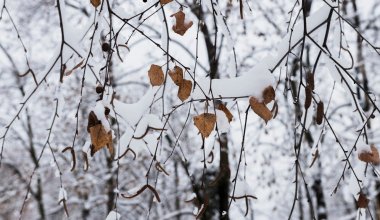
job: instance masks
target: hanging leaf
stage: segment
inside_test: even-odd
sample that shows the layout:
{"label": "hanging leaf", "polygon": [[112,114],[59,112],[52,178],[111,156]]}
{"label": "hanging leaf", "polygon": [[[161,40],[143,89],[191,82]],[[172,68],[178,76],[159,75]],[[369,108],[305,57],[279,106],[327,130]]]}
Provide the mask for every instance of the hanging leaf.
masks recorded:
{"label": "hanging leaf", "polygon": [[316,123],[319,125],[322,124],[324,115],[324,105],[322,101],[320,101],[317,105]]}
{"label": "hanging leaf", "polygon": [[263,96],[263,100],[264,104],[268,104],[269,103],[275,99],[275,91],[273,87],[271,86],[269,86],[265,88],[262,94]]}
{"label": "hanging leaf", "polygon": [[378,151],[374,144],[371,144],[370,149],[371,147],[371,152],[365,151],[360,152],[358,156],[359,160],[363,161],[364,162],[371,163],[375,165],[378,165],[380,162],[379,152]]}
{"label": "hanging leaf", "polygon": [[174,32],[182,36],[186,33],[186,31],[193,25],[193,21],[185,22],[185,13],[181,10],[172,15],[170,16],[172,17],[174,16],[176,20],[176,23],[172,28]]}
{"label": "hanging leaf", "polygon": [[366,195],[362,193],[360,193],[358,198],[357,203],[358,208],[367,208],[369,203],[369,199],[367,199]]}
{"label": "hanging leaf", "polygon": [[76,158],[74,149],[70,146],[67,147],[62,150],[62,153],[66,152],[67,150],[71,150],[70,151],[72,158],[72,167],[70,171],[73,171],[75,169],[76,163]]}
{"label": "hanging leaf", "polygon": [[96,115],[92,110],[89,115],[88,122],[87,130],[90,134],[92,144],[91,145],[91,156],[93,156],[97,151],[105,146],[107,146],[108,149],[112,157],[114,153],[114,151],[112,139],[112,133],[110,130],[107,134],[104,127],[98,119]]}
{"label": "hanging leaf", "polygon": [[91,155],[92,155],[102,148],[106,146],[110,152],[111,155],[113,155],[112,135],[112,133],[111,131],[107,132],[102,124],[97,124],[97,125],[90,127],[90,133],[92,145],[91,146]]}
{"label": "hanging leaf", "polygon": [[211,133],[214,129],[216,122],[216,117],[214,114],[208,113],[203,113],[203,114],[196,116],[193,119],[195,126],[197,127],[203,138],[207,138]]}
{"label": "hanging leaf", "polygon": [[97,7],[101,4],[101,0],[90,0],[91,4],[96,8]]}
{"label": "hanging leaf", "polygon": [[192,88],[192,81],[190,80],[183,79],[181,85],[179,87],[178,91],[178,95],[177,95],[179,99],[183,102],[184,101],[190,96]]}
{"label": "hanging leaf", "polygon": [[278,106],[277,101],[274,101],[274,102],[273,106],[271,110],[273,120],[275,117],[276,119],[276,117],[278,113]]}
{"label": "hanging leaf", "polygon": [[174,0],[160,0],[160,4],[162,5],[167,4],[173,1]]}
{"label": "hanging leaf", "polygon": [[169,75],[175,84],[175,85],[180,86],[183,80],[183,71],[180,67],[176,66],[175,65],[174,69],[169,71]]}
{"label": "hanging leaf", "polygon": [[254,112],[265,121],[266,124],[272,117],[272,113],[263,102],[259,102],[256,98],[252,97],[251,96],[250,101],[249,99],[250,105]]}
{"label": "hanging leaf", "polygon": [[96,125],[101,124],[101,123],[100,119],[99,121],[96,115],[92,110],[89,114],[88,121],[87,131],[90,132],[90,127],[92,127]]}
{"label": "hanging leaf", "polygon": [[164,80],[164,74],[161,67],[157,65],[153,64],[152,64],[148,72],[148,77],[149,75],[151,85],[154,86],[159,86],[163,84]]}
{"label": "hanging leaf", "polygon": [[62,202],[66,216],[69,217],[69,214],[66,202],[67,200],[67,193],[66,191],[62,186],[59,191],[59,199],[58,204],[61,204]]}
{"label": "hanging leaf", "polygon": [[218,109],[224,112],[228,120],[228,122],[231,122],[233,118],[233,116],[226,106],[223,104],[221,103],[219,104],[217,109]]}
{"label": "hanging leaf", "polygon": [[122,197],[127,198],[129,199],[134,198],[141,194],[142,193],[147,189],[149,189],[153,194],[159,203],[160,202],[161,202],[160,198],[158,193],[154,187],[148,184],[146,185],[145,185],[136,192],[135,194],[131,195],[121,194]]}

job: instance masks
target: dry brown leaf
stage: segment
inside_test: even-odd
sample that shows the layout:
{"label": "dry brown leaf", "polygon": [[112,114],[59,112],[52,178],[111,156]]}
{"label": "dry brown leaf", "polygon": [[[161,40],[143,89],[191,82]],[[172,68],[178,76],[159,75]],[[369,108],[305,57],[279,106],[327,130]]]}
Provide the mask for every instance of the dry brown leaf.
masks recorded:
{"label": "dry brown leaf", "polygon": [[229,122],[231,122],[233,118],[233,116],[226,106],[221,103],[219,104],[217,109],[218,109],[224,112]]}
{"label": "dry brown leaf", "polygon": [[102,148],[106,146],[110,152],[111,155],[113,155],[112,133],[111,131],[107,132],[102,124],[98,124],[89,128],[90,132],[91,140],[92,143],[91,148],[91,155],[92,155]]}
{"label": "dry brown leaf", "polygon": [[90,128],[96,125],[101,124],[101,123],[100,119],[99,121],[96,115],[92,110],[89,114],[88,121],[87,131],[90,132]]}
{"label": "dry brown leaf", "polygon": [[180,66],[175,66],[174,69],[169,71],[169,75],[173,81],[177,86],[180,86],[183,80],[183,72],[182,68],[178,67]]}
{"label": "dry brown leaf", "polygon": [[265,88],[262,94],[263,96],[263,98],[264,104],[268,104],[269,103],[275,99],[275,91],[273,87],[271,86],[269,86]]}
{"label": "dry brown leaf", "polygon": [[177,95],[179,99],[183,102],[184,101],[190,96],[192,88],[192,81],[190,80],[183,79],[181,85],[179,87],[178,91],[178,95]]}
{"label": "dry brown leaf", "polygon": [[174,0],[160,0],[160,4],[162,5],[167,4],[173,1]]}
{"label": "dry brown leaf", "polygon": [[210,135],[214,128],[216,123],[216,117],[214,114],[208,113],[203,113],[203,114],[193,117],[193,120],[196,127],[197,127],[199,131],[202,135],[202,137],[206,138]]}
{"label": "dry brown leaf", "polygon": [[259,102],[256,98],[252,97],[251,96],[250,101],[249,99],[250,105],[254,112],[260,117],[267,123],[272,117],[272,113],[271,112],[263,102]]}
{"label": "dry brown leaf", "polygon": [[186,31],[193,25],[193,21],[185,22],[185,13],[181,10],[172,15],[170,16],[173,17],[173,15],[176,19],[176,23],[172,28],[174,32],[182,36],[186,33]]}
{"label": "dry brown leaf", "polygon": [[164,74],[161,67],[157,65],[153,64],[152,64],[148,72],[148,77],[149,75],[151,85],[154,86],[159,86],[163,84],[164,80]]}
{"label": "dry brown leaf", "polygon": [[91,4],[96,8],[97,7],[101,4],[101,0],[90,0]]}
{"label": "dry brown leaf", "polygon": [[371,144],[370,149],[371,147],[371,152],[366,152],[366,151],[359,153],[358,157],[361,161],[374,164],[374,165],[378,165],[380,162],[379,152],[378,151],[374,144]]}
{"label": "dry brown leaf", "polygon": [[359,196],[357,203],[358,208],[367,208],[369,203],[369,199],[367,199],[366,195],[362,193],[360,193]]}
{"label": "dry brown leaf", "polygon": [[322,124],[324,115],[324,105],[322,101],[320,101],[317,105],[316,123],[319,125]]}

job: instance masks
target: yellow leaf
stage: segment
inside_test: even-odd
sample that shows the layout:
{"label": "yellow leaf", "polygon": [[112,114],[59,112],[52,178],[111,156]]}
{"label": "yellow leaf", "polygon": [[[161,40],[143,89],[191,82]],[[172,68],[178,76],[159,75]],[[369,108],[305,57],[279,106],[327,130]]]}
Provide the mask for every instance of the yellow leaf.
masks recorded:
{"label": "yellow leaf", "polygon": [[193,120],[195,125],[198,129],[202,136],[202,137],[206,138],[210,135],[214,128],[216,123],[216,117],[214,114],[208,113],[203,113],[203,114],[193,117]]}
{"label": "yellow leaf", "polygon": [[151,85],[154,86],[159,86],[163,84],[164,80],[164,74],[160,66],[153,64],[152,64],[148,72],[148,77],[149,75]]}

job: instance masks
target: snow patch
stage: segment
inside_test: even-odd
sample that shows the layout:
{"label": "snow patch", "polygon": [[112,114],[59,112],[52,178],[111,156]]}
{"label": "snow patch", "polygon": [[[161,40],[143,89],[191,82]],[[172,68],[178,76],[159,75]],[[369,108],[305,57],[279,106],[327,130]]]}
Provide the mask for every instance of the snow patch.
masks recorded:
{"label": "snow patch", "polygon": [[119,213],[115,211],[112,211],[107,215],[106,220],[119,220],[121,216]]}

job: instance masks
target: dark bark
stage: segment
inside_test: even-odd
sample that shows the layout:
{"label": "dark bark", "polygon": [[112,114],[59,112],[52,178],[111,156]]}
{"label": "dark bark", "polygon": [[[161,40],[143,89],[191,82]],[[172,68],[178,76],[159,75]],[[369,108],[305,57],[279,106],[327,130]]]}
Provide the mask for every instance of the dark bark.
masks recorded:
{"label": "dark bark", "polygon": [[325,200],[323,192],[323,188],[321,179],[319,176],[318,178],[314,180],[314,182],[312,186],[313,191],[315,192],[316,200],[317,214],[317,218],[318,220],[322,220],[327,219],[327,212]]}
{"label": "dark bark", "polygon": [[[220,149],[220,153],[219,172],[223,174],[215,186],[215,189],[205,190],[210,192],[215,190],[216,196],[210,196],[210,200],[209,204],[218,203],[218,207],[217,207],[220,219],[228,220],[229,218],[228,212],[229,196],[229,184],[230,186],[229,176],[224,170],[229,169],[228,148],[228,136],[225,134],[221,134],[219,141]],[[220,77],[218,70],[219,68],[219,58],[216,51],[217,47],[216,43],[217,41],[217,25],[214,18],[214,25],[215,33],[211,34],[209,25],[205,24],[201,26],[200,31],[202,32],[206,46],[209,63],[210,64],[209,75],[211,79],[216,79]],[[198,19],[204,21],[204,12],[201,6],[194,4],[194,7],[192,7],[192,12],[196,15]],[[203,219],[209,218],[215,210],[211,207],[209,207],[204,216]]]}
{"label": "dark bark", "polygon": [[[228,211],[229,197],[228,199],[229,193],[229,187],[230,183],[229,178],[230,180],[229,172],[225,172],[224,170],[229,168],[228,147],[228,137],[226,134],[222,134],[219,141],[220,147],[220,162],[219,164],[220,172],[224,172],[217,186],[217,190],[219,197],[219,211],[220,219],[229,219],[227,212]],[[225,214],[223,217],[223,212],[227,213]]]}

